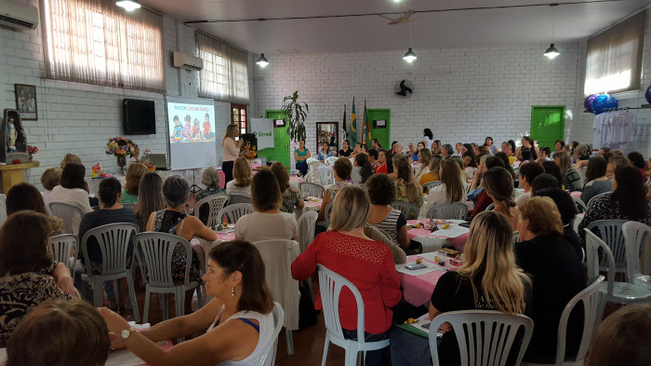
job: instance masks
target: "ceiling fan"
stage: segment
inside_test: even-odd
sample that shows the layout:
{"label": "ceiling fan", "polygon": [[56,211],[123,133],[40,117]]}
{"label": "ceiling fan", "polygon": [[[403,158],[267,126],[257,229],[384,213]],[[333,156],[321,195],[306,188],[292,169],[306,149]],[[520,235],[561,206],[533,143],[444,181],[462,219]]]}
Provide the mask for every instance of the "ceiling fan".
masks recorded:
{"label": "ceiling fan", "polygon": [[378,16],[386,19],[391,21],[386,25],[394,25],[402,23],[406,23],[416,21],[421,19],[423,18],[411,19],[411,17],[416,11],[412,9],[408,9],[397,18],[391,18],[383,15],[377,14]]}

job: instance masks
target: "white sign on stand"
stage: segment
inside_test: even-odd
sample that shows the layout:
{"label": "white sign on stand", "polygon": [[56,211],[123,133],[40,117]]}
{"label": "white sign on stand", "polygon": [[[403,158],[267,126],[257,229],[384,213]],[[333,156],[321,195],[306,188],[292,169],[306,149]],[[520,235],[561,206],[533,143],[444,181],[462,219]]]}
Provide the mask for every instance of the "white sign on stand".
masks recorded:
{"label": "white sign on stand", "polygon": [[249,120],[250,124],[250,133],[256,134],[258,146],[257,147],[258,151],[262,149],[269,148],[274,148],[274,129],[273,127],[274,119],[253,118]]}

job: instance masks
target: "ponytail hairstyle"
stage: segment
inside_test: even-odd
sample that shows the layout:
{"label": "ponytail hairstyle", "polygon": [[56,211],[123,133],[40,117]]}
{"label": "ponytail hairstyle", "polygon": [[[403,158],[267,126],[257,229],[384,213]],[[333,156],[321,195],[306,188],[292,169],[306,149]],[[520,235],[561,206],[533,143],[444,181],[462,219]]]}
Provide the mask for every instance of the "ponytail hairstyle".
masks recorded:
{"label": "ponytail hairstyle", "polygon": [[488,195],[496,201],[503,202],[507,207],[515,207],[516,205],[513,197],[514,195],[514,185],[512,176],[505,168],[499,167],[495,167],[488,170],[483,176],[482,183]]}
{"label": "ponytail hairstyle", "polygon": [[402,179],[404,181],[406,188],[406,194],[408,202],[413,203],[417,203],[420,201],[422,193],[422,189],[420,185],[415,182],[411,165],[408,159],[405,155],[400,154],[396,154],[392,157],[392,161],[394,165],[394,169],[397,173],[398,179]]}

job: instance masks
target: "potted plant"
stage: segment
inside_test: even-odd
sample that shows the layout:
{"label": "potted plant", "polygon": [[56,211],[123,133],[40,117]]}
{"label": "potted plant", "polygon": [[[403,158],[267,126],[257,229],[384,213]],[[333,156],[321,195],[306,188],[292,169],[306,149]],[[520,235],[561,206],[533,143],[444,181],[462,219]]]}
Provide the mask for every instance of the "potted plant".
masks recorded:
{"label": "potted plant", "polygon": [[289,121],[289,136],[292,141],[296,142],[301,141],[305,141],[306,137],[306,131],[304,123],[310,108],[307,103],[298,101],[299,95],[297,90],[290,96],[283,97],[283,105],[281,109]]}

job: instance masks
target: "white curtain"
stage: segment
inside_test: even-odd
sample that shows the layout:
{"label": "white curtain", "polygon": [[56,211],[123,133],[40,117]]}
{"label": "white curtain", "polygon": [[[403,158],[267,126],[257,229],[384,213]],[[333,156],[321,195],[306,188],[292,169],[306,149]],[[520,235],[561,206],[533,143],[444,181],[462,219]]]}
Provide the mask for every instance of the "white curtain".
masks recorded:
{"label": "white curtain", "polygon": [[639,89],[641,80],[641,68],[644,39],[644,29],[646,21],[646,11],[642,11],[636,15],[587,40],[586,77],[584,91],[585,96],[595,93],[616,92]]}
{"label": "white curtain", "polygon": [[234,48],[212,37],[196,31],[196,40],[198,52],[198,56],[202,58],[204,62],[204,66],[200,73],[200,86],[199,95],[203,97],[208,97],[227,101],[233,103],[244,104],[248,104],[249,100],[248,71],[248,57],[247,53]]}
{"label": "white curtain", "polygon": [[45,21],[44,33],[46,48],[46,71],[49,78],[67,81],[161,92],[165,92],[162,38],[162,16],[142,8],[130,13],[116,6],[114,0],[42,0],[43,17]]}

